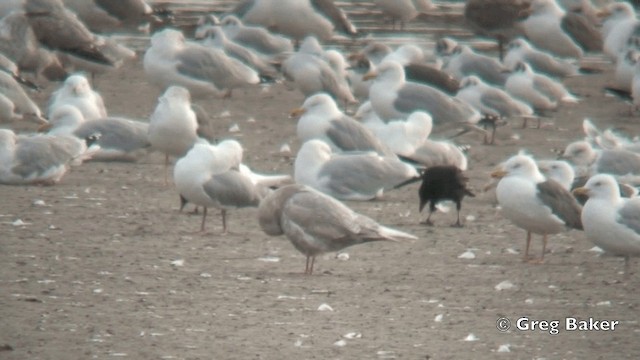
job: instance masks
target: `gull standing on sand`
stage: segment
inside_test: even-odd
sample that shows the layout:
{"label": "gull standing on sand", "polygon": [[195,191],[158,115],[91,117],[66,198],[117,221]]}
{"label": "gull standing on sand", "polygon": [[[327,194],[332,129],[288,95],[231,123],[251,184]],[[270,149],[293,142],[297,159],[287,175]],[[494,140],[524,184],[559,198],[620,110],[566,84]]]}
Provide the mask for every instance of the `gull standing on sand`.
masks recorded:
{"label": "gull standing on sand", "polygon": [[380,225],[371,218],[357,213],[335,199],[303,185],[295,184],[280,188],[263,199],[260,204],[258,218],[260,226],[266,234],[272,236],[285,235],[291,242],[296,249],[306,256],[305,274],[312,275],[316,256],[327,252],[338,251],[350,246],[367,242],[387,240],[385,241],[417,240],[415,236]]}
{"label": "gull standing on sand", "polygon": [[252,182],[250,178],[240,173],[237,168],[239,163],[234,152],[231,148],[235,148],[234,143],[229,147],[223,142],[217,146],[206,144],[197,144],[183,157],[177,161],[174,170],[174,181],[181,197],[187,201],[204,207],[203,216],[200,231],[204,232],[208,206],[221,209],[223,234],[227,234],[226,214],[227,210],[248,207],[258,207],[261,198],[259,190]]}
{"label": "gull standing on sand", "polygon": [[375,78],[374,82],[370,89],[370,100],[373,108],[380,118],[387,120],[405,118],[415,111],[425,111],[431,115],[435,126],[463,126],[474,127],[481,118],[481,114],[467,104],[444,93],[432,87],[416,83],[406,81],[404,71],[401,65],[396,62],[385,61],[374,71],[369,73],[364,78]]}
{"label": "gull standing on sand", "polygon": [[306,185],[338,199],[364,201],[382,197],[385,190],[393,189],[397,185],[407,180],[418,176],[416,169],[394,157],[385,157],[372,152],[341,153],[333,154],[330,146],[321,140],[309,140],[303,144],[296,157],[294,165],[294,176],[296,183]]}
{"label": "gull standing on sand", "polygon": [[86,77],[80,74],[74,74],[67,78],[61,87],[52,94],[48,113],[50,117],[58,107],[66,105],[71,105],[76,107],[82,114],[85,120],[94,120],[107,117],[107,111],[103,99],[100,94],[92,89]]}
{"label": "gull standing on sand", "polygon": [[312,139],[319,139],[325,141],[335,151],[373,151],[381,155],[393,156],[393,152],[384,145],[372,132],[357,121],[341,112],[334,101],[329,95],[321,93],[307,98],[301,107],[291,111],[291,117],[299,117],[297,125],[297,136],[302,142]]}
{"label": "gull standing on sand", "polygon": [[87,143],[72,136],[34,135],[16,135],[13,131],[6,129],[0,129],[0,184],[19,185],[29,185],[33,184],[50,185],[58,183],[66,173],[71,165],[77,165],[90,158],[95,147],[87,148]]}
{"label": "gull standing on sand", "polygon": [[199,139],[197,132],[198,125],[195,112],[191,109],[190,96],[188,89],[178,86],[170,86],[158,100],[158,104],[150,118],[148,134],[149,141],[153,149],[161,151],[165,154],[165,184],[168,183],[168,172],[169,156],[183,157]]}
{"label": "gull standing on sand", "polygon": [[517,226],[525,230],[527,234],[524,261],[529,261],[529,249],[532,233],[543,235],[543,246],[540,258],[532,261],[539,263],[543,261],[546,249],[548,235],[554,234],[564,231],[568,228],[582,229],[580,218],[581,208],[572,195],[556,181],[546,179],[540,172],[533,158],[524,154],[519,154],[512,157],[502,164],[499,169],[493,172],[490,176],[500,179],[496,191],[498,201],[502,209],[502,214]]}
{"label": "gull standing on sand", "polygon": [[223,96],[230,96],[232,89],[252,84],[258,84],[260,80],[257,72],[241,62],[226,55],[222,50],[209,48],[200,44],[187,42],[181,32],[171,29],[166,29],[154,34],[151,39],[151,46],[145,53],[143,63],[145,72],[151,81],[161,86],[163,89],[172,85],[178,85],[187,88],[193,97],[198,97],[210,95]]}
{"label": "gull standing on sand", "polygon": [[94,144],[101,148],[93,153],[91,160],[98,161],[122,161],[131,162],[136,161],[143,155],[147,154],[150,144],[148,138],[149,123],[114,117],[102,118],[94,120],[85,120],[81,112],[73,105],[64,105],[57,108],[52,114],[48,125],[41,126],[40,130],[49,129],[48,134],[53,135],[71,135],[83,140],[92,136],[96,137]]}
{"label": "gull standing on sand", "polygon": [[586,237],[596,245],[606,252],[616,256],[624,257],[625,261],[624,272],[626,278],[630,275],[630,258],[640,256],[640,224],[638,220],[640,216],[640,198],[635,197],[628,199],[622,198],[616,181],[611,175],[603,174],[598,174],[589,179],[585,186],[574,190],[575,195],[587,195],[588,199],[582,210],[581,219],[583,224]]}

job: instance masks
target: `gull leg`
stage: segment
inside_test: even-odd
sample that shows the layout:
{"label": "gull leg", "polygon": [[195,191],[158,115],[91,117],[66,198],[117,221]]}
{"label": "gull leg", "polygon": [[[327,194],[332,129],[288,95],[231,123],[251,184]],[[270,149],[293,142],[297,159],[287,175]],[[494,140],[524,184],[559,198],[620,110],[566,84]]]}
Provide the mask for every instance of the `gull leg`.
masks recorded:
{"label": "gull leg", "polygon": [[528,261],[529,255],[529,250],[531,239],[531,232],[527,231],[526,242],[525,255],[524,253],[523,261]]}
{"label": "gull leg", "polygon": [[463,227],[463,226],[460,221],[460,212],[461,204],[459,203],[457,203],[457,219],[456,223],[452,224],[452,227],[456,227],[460,228]]}
{"label": "gull leg", "polygon": [[222,235],[226,235],[228,232],[227,233],[226,216],[226,210],[224,209],[223,208],[221,212],[222,218],[223,230]]}
{"label": "gull leg", "polygon": [[205,231],[205,222],[207,214],[207,207],[204,207],[203,215],[201,225],[200,232],[204,233]]}
{"label": "gull leg", "polygon": [[307,275],[309,274],[309,270],[310,260],[311,256],[309,255],[307,255],[306,259],[306,263],[305,270],[304,274]]}
{"label": "gull leg", "polygon": [[168,174],[169,160],[169,156],[167,153],[165,156],[165,180],[164,185],[167,186],[168,184]]}
{"label": "gull leg", "polygon": [[311,261],[309,273],[308,275],[312,275],[313,274],[313,270],[315,261],[315,256],[312,256],[311,259]]}

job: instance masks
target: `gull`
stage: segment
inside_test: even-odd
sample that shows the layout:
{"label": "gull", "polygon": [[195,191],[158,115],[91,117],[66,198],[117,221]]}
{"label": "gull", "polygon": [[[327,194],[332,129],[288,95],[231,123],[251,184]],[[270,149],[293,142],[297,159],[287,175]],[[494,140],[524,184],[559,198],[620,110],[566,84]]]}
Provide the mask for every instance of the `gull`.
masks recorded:
{"label": "gull", "polygon": [[294,82],[296,88],[302,92],[305,97],[321,92],[325,92],[331,95],[337,100],[346,104],[356,102],[356,101],[348,86],[344,86],[344,84],[329,64],[321,56],[324,52],[315,38],[307,37],[298,52],[290,57],[282,63],[282,71],[285,77]]}
{"label": "gull", "polygon": [[152,20],[153,14],[153,8],[143,0],[125,0],[115,1],[93,0],[63,0],[65,6],[76,14],[92,31],[103,32],[108,32],[128,30],[141,30],[146,28]]}
{"label": "gull", "polygon": [[29,24],[39,42],[46,47],[52,50],[56,50],[91,61],[108,65],[113,65],[113,61],[104,53],[99,49],[99,45],[95,36],[76,16],[73,12],[65,8],[61,0],[26,0],[24,8],[25,14]]}
{"label": "gull", "polygon": [[381,155],[389,155],[393,156],[393,152],[385,146],[372,132],[357,121],[341,112],[332,98],[328,94],[320,93],[307,98],[301,107],[291,111],[291,117],[299,117],[297,125],[297,136],[303,142],[312,139],[319,139],[325,141],[335,151],[373,151]]}
{"label": "gull", "polygon": [[541,173],[548,179],[552,179],[561,185],[565,189],[569,191],[572,190],[575,178],[575,171],[570,163],[564,160],[538,160],[536,164]]}
{"label": "gull", "polygon": [[182,86],[188,89],[192,96],[197,97],[212,95],[229,97],[233,88],[259,83],[260,79],[256,71],[245,65],[241,62],[226,55],[222,50],[209,48],[200,44],[187,42],[181,32],[171,29],[166,29],[154,34],[151,39],[151,46],[144,55],[143,63],[145,72],[151,81],[164,88],[174,85]]}
{"label": "gull", "polygon": [[404,28],[405,23],[412,20],[422,13],[426,13],[436,8],[431,2],[431,0],[375,0],[375,4],[381,9],[383,13],[391,18],[394,29],[395,27],[395,21],[400,21],[400,29]]}
{"label": "gull", "polygon": [[586,237],[596,245],[606,252],[616,256],[624,257],[625,261],[624,272],[626,278],[630,275],[630,258],[640,256],[640,228],[637,221],[640,216],[640,198],[625,199],[620,196],[620,192],[615,179],[611,175],[599,174],[590,178],[584,187],[575,189],[574,193],[578,195],[585,195],[589,197],[583,209],[581,217]]}
{"label": "gull", "polygon": [[19,185],[30,185],[34,184],[51,185],[58,183],[66,173],[71,165],[78,165],[90,157],[94,147],[88,149],[86,143],[70,136],[34,135],[28,136],[15,134],[11,129],[0,129],[0,184]]}
{"label": "gull", "polygon": [[9,74],[0,70],[0,116],[4,122],[19,119],[26,119],[35,121],[39,123],[46,123],[46,119],[43,118],[40,109],[37,105],[26,93],[17,81]]}
{"label": "gull", "polygon": [[460,81],[466,76],[475,75],[492,85],[503,86],[508,76],[508,71],[506,67],[496,59],[488,56],[479,54],[475,52],[468,45],[458,45],[453,51],[447,63],[442,69]]}
{"label": "gull", "polygon": [[37,77],[41,75],[52,81],[60,81],[65,79],[68,75],[62,65],[57,56],[51,51],[42,47],[34,34],[23,11],[11,13],[0,20],[0,52],[16,63],[22,72],[33,72]]}
{"label": "gull", "polygon": [[107,117],[107,111],[105,107],[103,99],[100,94],[92,89],[86,77],[80,74],[75,74],[68,77],[64,82],[61,88],[55,91],[52,95],[48,112],[49,116],[59,107],[65,105],[71,105],[76,107],[82,114],[85,120],[93,120]]}
{"label": "gull", "polygon": [[519,38],[511,41],[508,46],[508,50],[503,62],[509,70],[513,71],[519,62],[527,62],[535,72],[541,73],[555,77],[566,77],[579,75],[579,67],[569,61],[554,56],[546,52],[533,47],[531,44],[524,39]]}
{"label": "gull", "polygon": [[169,160],[169,156],[174,156],[179,158],[184,156],[196,142],[200,141],[197,132],[198,125],[195,112],[191,108],[189,91],[183,87],[177,86],[170,86],[158,100],[158,104],[150,118],[148,133],[148,138],[153,149],[161,151],[165,154],[165,184],[168,183],[167,176]]}
{"label": "gull", "polygon": [[465,3],[464,16],[467,23],[470,24],[472,29],[482,35],[488,35],[496,38],[498,42],[500,59],[503,59],[504,44],[510,39],[522,32],[518,25],[518,21],[523,19],[530,14],[530,0],[467,0]]}
{"label": "gull", "polygon": [[525,20],[521,22],[525,33],[530,42],[536,45],[538,48],[547,50],[559,56],[568,57],[581,58],[584,54],[583,49],[587,51],[600,51],[602,48],[602,38],[600,34],[588,20],[579,14],[564,11],[554,0],[533,0],[531,4],[531,15]]}
{"label": "gull", "polygon": [[232,164],[240,164],[232,158],[236,155],[228,152],[224,145],[213,146],[208,144],[198,143],[188,153],[177,161],[174,170],[174,181],[181,197],[192,203],[204,207],[203,215],[200,232],[205,232],[205,224],[208,207],[215,207],[221,209],[223,234],[227,234],[226,214],[227,210],[248,207],[257,207],[260,201],[261,195],[257,188],[248,177],[240,173]]}
{"label": "gull", "polygon": [[271,79],[275,79],[278,74],[277,70],[257,53],[249,49],[230,40],[226,37],[225,33],[221,27],[211,27],[202,34],[203,37],[202,44],[206,46],[219,49],[223,51],[231,57],[241,61],[241,62],[257,71],[261,76]]}
{"label": "gull", "polygon": [[296,249],[306,256],[305,274],[312,275],[316,256],[326,252],[337,251],[356,244],[374,241],[389,241],[416,240],[415,236],[383,226],[368,217],[355,212],[337,200],[303,185],[295,184],[280,188],[263,199],[260,204],[258,212],[258,218],[261,229],[268,235],[272,236],[285,235],[292,243]]}
{"label": "gull", "polygon": [[385,190],[389,190],[403,181],[419,176],[417,171],[411,166],[402,162],[395,157],[385,157],[372,152],[358,152],[354,153],[346,152],[334,154],[330,146],[321,140],[309,140],[303,144],[298,153],[294,165],[294,176],[296,183],[306,185],[338,199],[364,201],[382,197]]}
{"label": "gull", "polygon": [[590,176],[599,173],[607,173],[616,176],[617,179],[623,182],[628,182],[632,184],[640,184],[640,154],[623,149],[608,149],[596,150],[587,141],[578,141],[570,144],[566,147],[561,157],[573,164],[576,169],[577,175],[582,176]]}
{"label": "gull", "polygon": [[221,21],[220,25],[228,38],[235,42],[251,48],[266,55],[272,56],[292,52],[293,46],[291,39],[275,34],[273,34],[263,27],[246,25],[237,17],[233,15],[227,15]]}
{"label": "gull", "polygon": [[618,59],[619,55],[624,53],[625,47],[635,28],[640,22],[637,20],[635,11],[631,4],[624,2],[615,2],[608,5],[598,13],[599,17],[603,18],[602,29],[602,35],[604,39],[603,48],[603,52],[613,59]]}
{"label": "gull", "polygon": [[130,162],[137,161],[142,155],[146,154],[149,147],[148,132],[149,124],[142,122],[116,117],[101,118],[94,120],[86,120],[78,109],[71,105],[61,105],[51,115],[49,124],[40,127],[40,131],[47,130],[49,135],[71,135],[83,140],[92,137],[96,138],[94,143],[101,148],[92,154],[92,161],[123,161]]}
{"label": "gull", "polygon": [[370,72],[365,78],[375,78],[374,82],[370,89],[370,100],[373,108],[380,118],[387,120],[404,118],[415,111],[424,111],[430,114],[436,127],[450,125],[460,125],[473,128],[481,118],[481,114],[467,104],[444,93],[432,87],[416,83],[406,81],[402,66],[395,62],[389,61],[381,64],[374,72]]}
{"label": "gull", "polygon": [[[461,80],[461,88],[455,97],[471,105],[483,115],[498,119],[505,118],[521,117],[524,119],[523,126],[526,126],[526,120],[533,116],[533,109],[527,104],[519,100],[514,98],[502,89],[484,83],[481,79],[476,76],[469,76]],[[495,125],[491,141],[492,144],[495,133]]]}
{"label": "gull", "polygon": [[511,95],[527,103],[537,111],[555,110],[558,106],[560,102],[571,103],[577,103],[579,100],[568,91],[561,83],[541,74],[534,73],[528,64],[520,62],[516,66],[513,73],[510,75],[505,84],[506,91]]}
{"label": "gull", "polygon": [[0,70],[12,76],[14,80],[23,85],[33,90],[39,91],[40,89],[36,84],[26,79],[21,75],[20,70],[17,65],[17,64],[0,52]]}
{"label": "gull", "polygon": [[498,201],[502,209],[502,215],[527,232],[524,261],[529,261],[529,247],[532,233],[543,235],[543,246],[541,257],[533,261],[539,263],[543,261],[546,249],[548,235],[554,234],[564,231],[568,228],[582,229],[580,218],[581,208],[572,195],[556,181],[545,178],[540,172],[531,156],[520,153],[512,157],[502,164],[499,169],[493,172],[490,176],[500,179],[496,191]]}

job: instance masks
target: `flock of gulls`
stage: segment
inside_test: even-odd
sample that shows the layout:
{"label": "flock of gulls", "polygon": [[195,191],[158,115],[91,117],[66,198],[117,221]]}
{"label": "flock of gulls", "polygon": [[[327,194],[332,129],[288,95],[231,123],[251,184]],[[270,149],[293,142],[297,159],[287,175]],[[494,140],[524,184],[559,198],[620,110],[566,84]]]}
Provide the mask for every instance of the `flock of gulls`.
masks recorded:
{"label": "flock of gulls", "polygon": [[[419,181],[420,211],[429,203],[428,226],[439,202],[454,201],[459,215],[454,226],[463,226],[459,218],[463,197],[475,195],[468,186],[466,149],[453,142],[459,136],[482,136],[487,146],[494,145],[495,132],[501,126],[529,126],[527,122],[550,118],[559,107],[580,105],[580,100],[562,83],[567,77],[586,76],[599,70],[580,65],[587,56],[604,56],[616,68],[607,90],[629,102],[632,112],[640,106],[640,23],[630,2],[611,2],[597,9],[589,0],[466,0],[464,14],[466,22],[476,33],[496,39],[500,55],[490,55],[450,37],[440,37],[431,49],[408,41],[398,46],[363,35],[350,21],[346,12],[330,0],[244,0],[224,14],[206,14],[199,19],[194,34],[187,34],[172,24],[171,9],[150,6],[143,0],[111,1],[89,0],[9,0],[0,5],[0,119],[5,125],[0,131],[0,183],[6,185],[52,185],[58,183],[69,169],[86,161],[125,161],[134,163],[153,150],[165,154],[165,184],[173,183],[183,206],[190,203],[204,209],[200,229],[204,233],[208,208],[221,209],[224,234],[228,210],[258,206],[258,223],[267,235],[285,235],[306,258],[305,274],[312,274],[316,255],[365,242],[416,240],[416,236],[384,226],[350,209],[342,200],[369,201],[404,185]],[[588,119],[583,120],[585,139],[567,145],[560,159],[536,160],[524,149],[501,163],[490,175],[496,179],[496,196],[504,217],[526,232],[525,262],[541,262],[544,258],[548,236],[572,229],[584,230],[586,237],[607,253],[625,258],[625,274],[629,274],[629,258],[640,255],[640,202],[636,188],[640,183],[640,143],[611,129],[600,130]],[[234,89],[288,82],[307,99],[289,115],[297,120],[296,133],[300,143],[291,174],[258,174],[243,162],[243,145],[235,139],[214,140],[203,129],[204,110],[195,102],[231,98]],[[137,60],[136,53],[105,33],[141,32],[150,34],[150,43],[141,59],[147,81],[163,91],[148,122],[110,116],[100,94],[91,87],[91,80],[98,74]],[[419,15],[437,13],[442,5],[426,0],[373,0],[376,7],[390,20],[389,27],[403,29],[408,21],[424,21]],[[44,112],[30,97],[43,81],[60,82]],[[361,40],[349,53],[325,46],[337,37]],[[19,120],[36,122],[38,132],[17,134],[8,127]],[[543,236],[541,257],[528,257],[532,233]]]}

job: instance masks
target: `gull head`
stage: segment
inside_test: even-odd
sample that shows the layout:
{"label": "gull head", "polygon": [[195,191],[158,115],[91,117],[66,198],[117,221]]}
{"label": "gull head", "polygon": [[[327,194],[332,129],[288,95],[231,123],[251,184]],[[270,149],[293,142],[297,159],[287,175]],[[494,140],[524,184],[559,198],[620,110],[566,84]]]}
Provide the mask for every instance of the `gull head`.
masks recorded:
{"label": "gull head", "polygon": [[561,156],[561,158],[566,160],[575,165],[582,166],[587,166],[591,164],[596,160],[597,154],[596,152],[588,142],[584,141],[577,141],[579,142],[574,142],[568,145],[565,150]]}
{"label": "gull head", "polygon": [[528,178],[536,180],[542,177],[533,158],[530,156],[523,153],[519,153],[509,159],[499,166],[499,168],[491,173],[491,177],[496,178],[501,178],[514,176]]}
{"label": "gull head", "polygon": [[591,199],[616,199],[620,197],[620,192],[618,184],[614,177],[608,174],[598,174],[591,177],[587,182],[584,187],[580,187],[573,190],[573,195],[578,195],[587,196]]}

